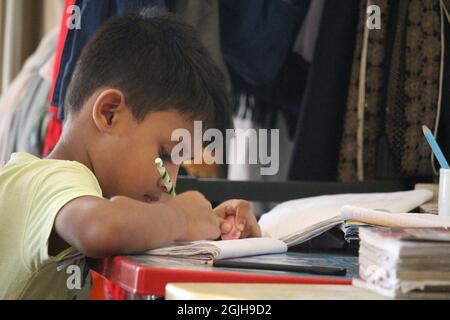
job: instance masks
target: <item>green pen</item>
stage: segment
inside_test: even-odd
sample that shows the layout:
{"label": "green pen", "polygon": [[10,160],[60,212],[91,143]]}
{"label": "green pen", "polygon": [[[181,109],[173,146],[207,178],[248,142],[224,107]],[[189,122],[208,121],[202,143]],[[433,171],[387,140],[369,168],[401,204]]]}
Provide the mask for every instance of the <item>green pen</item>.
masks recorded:
{"label": "green pen", "polygon": [[160,158],[156,158],[155,161],[156,166],[168,193],[173,197],[176,196],[175,188],[172,183],[168,173],[164,165],[162,160]]}

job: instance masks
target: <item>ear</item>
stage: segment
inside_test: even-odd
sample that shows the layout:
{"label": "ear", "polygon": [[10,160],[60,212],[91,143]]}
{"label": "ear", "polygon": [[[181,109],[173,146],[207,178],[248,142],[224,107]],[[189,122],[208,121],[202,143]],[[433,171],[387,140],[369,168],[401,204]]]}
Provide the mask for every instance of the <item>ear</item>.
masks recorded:
{"label": "ear", "polygon": [[125,110],[125,99],[123,94],[120,90],[114,89],[108,89],[101,92],[96,99],[92,111],[92,117],[97,128],[102,132],[111,133],[113,127],[117,122],[120,114],[123,114]]}

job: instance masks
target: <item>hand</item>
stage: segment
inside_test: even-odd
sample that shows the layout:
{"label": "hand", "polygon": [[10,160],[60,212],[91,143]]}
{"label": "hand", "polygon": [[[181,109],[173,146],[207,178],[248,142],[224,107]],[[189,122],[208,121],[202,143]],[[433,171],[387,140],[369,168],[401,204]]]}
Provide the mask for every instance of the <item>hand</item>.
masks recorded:
{"label": "hand", "polygon": [[235,225],[237,230],[240,231],[240,238],[255,237],[261,237],[261,231],[254,214],[250,202],[244,200],[236,199],[232,199],[234,200],[229,200],[222,203],[213,210],[215,214],[219,217],[220,223],[220,229],[222,236],[232,231],[233,227],[228,220],[227,217],[231,216],[235,216]]}
{"label": "hand", "polygon": [[220,235],[220,226],[218,217],[213,212],[211,203],[200,193],[196,191],[187,191],[176,196],[168,200],[166,203],[178,212],[180,212],[185,219],[186,231],[184,235],[176,241],[188,241],[203,240],[207,239],[212,240],[217,239]]}

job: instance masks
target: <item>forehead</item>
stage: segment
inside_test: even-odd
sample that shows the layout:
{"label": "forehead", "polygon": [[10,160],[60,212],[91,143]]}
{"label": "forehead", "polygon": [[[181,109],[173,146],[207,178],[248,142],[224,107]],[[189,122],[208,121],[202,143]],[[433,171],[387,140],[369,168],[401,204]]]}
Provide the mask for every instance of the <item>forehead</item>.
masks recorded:
{"label": "forehead", "polygon": [[159,111],[155,111],[148,114],[142,123],[151,130],[154,131],[162,131],[165,133],[181,128],[186,129],[193,133],[194,127],[194,123],[190,116],[184,114],[174,109]]}

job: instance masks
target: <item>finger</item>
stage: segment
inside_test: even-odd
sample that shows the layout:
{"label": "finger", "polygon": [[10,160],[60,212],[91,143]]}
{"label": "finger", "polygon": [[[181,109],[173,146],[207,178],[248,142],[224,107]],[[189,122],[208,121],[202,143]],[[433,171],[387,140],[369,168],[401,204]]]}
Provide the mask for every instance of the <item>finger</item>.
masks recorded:
{"label": "finger", "polygon": [[213,210],[216,215],[220,218],[225,219],[227,215],[226,213],[227,207],[228,206],[224,206],[220,205],[213,209]]}
{"label": "finger", "polygon": [[229,233],[232,229],[232,225],[230,223],[226,222],[222,223],[221,223],[220,227],[221,231],[222,234]]}
{"label": "finger", "polygon": [[228,216],[235,216],[237,212],[237,208],[229,205],[225,207],[225,215]]}
{"label": "finger", "polygon": [[237,229],[242,232],[245,228],[250,217],[251,213],[245,209],[238,208],[238,209],[236,212],[236,217],[235,224]]}

